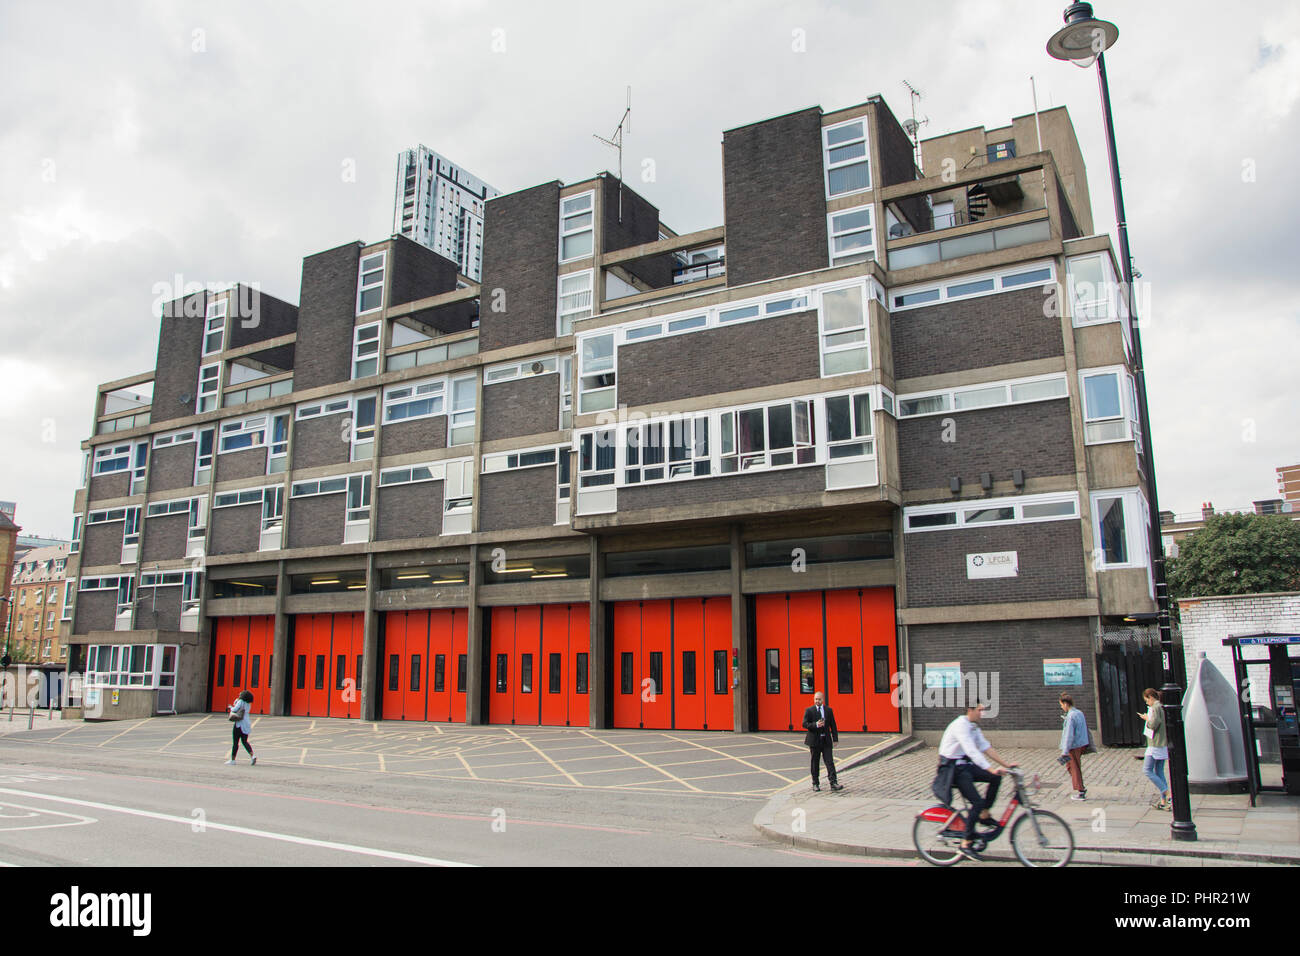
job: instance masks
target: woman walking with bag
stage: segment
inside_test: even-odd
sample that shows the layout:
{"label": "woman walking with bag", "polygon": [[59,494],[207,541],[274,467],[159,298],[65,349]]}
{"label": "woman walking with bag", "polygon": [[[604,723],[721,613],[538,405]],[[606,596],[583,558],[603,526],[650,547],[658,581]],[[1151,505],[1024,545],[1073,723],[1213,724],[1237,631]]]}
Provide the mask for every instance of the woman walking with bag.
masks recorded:
{"label": "woman walking with bag", "polygon": [[1165,764],[1168,758],[1167,737],[1160,692],[1153,688],[1147,688],[1142,695],[1148,706],[1148,712],[1137,715],[1145,721],[1144,735],[1149,739],[1144,758],[1144,773],[1157,789],[1160,796],[1150,805],[1155,809],[1167,810],[1171,808],[1169,788],[1164,771]]}
{"label": "woman walking with bag", "polygon": [[251,704],[253,700],[253,695],[249,690],[244,689],[230,708],[229,719],[233,722],[232,739],[232,750],[230,759],[226,761],[226,765],[233,765],[241,742],[251,759],[251,764],[256,765],[257,759],[248,741],[248,736],[251,731]]}
{"label": "woman walking with bag", "polygon": [[1086,800],[1086,790],[1081,771],[1080,756],[1089,748],[1090,736],[1083,713],[1074,707],[1071,694],[1061,693],[1059,700],[1064,723],[1060,745],[1062,755],[1061,761],[1068,765],[1072,786],[1075,792],[1071,795],[1071,800],[1080,801]]}

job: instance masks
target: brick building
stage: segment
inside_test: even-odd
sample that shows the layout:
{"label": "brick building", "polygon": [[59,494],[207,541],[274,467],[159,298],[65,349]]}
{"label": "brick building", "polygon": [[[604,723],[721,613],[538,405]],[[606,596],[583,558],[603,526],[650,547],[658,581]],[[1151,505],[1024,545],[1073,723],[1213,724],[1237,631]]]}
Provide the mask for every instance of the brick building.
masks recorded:
{"label": "brick building", "polygon": [[[305,258],[298,307],[245,288],[175,300],[162,317],[156,370],[100,386],[84,487],[77,493],[70,668],[86,670],[90,689],[122,688],[113,716],[223,707],[246,686],[261,712],[384,719],[789,731],[815,689],[828,691],[843,730],[936,732],[951,716],[896,679],[901,672],[929,685],[990,678],[1001,688],[997,730],[1056,734],[1062,686],[1092,701],[1094,639],[1110,619],[1153,612],[1130,353],[1110,242],[1092,231],[1083,163],[1065,109],[922,142],[923,171],[890,109],[879,97],[833,113],[814,107],[723,133],[724,223],[680,236],[661,222],[656,205],[607,173],[579,183],[547,182],[487,201],[481,284],[458,289],[456,265],[404,237],[340,246]],[[153,381],[149,408],[108,400]]]}
{"label": "brick building", "polygon": [[11,586],[14,603],[10,629],[11,646],[23,646],[25,654],[12,654],[17,659],[40,663],[58,662],[65,659],[66,651],[61,635],[68,544],[35,548],[20,554],[13,568]]}

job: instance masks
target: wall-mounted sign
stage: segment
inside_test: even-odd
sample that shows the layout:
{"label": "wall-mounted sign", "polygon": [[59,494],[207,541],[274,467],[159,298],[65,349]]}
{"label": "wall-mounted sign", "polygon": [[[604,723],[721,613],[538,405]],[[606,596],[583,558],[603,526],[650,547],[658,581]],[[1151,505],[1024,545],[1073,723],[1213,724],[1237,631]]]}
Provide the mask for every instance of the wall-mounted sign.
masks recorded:
{"label": "wall-mounted sign", "polygon": [[955,688],[961,686],[960,662],[945,662],[943,663],[924,663],[924,688]]}
{"label": "wall-mounted sign", "polygon": [[1043,677],[1045,686],[1082,686],[1083,682],[1082,671],[1082,662],[1080,658],[1068,658],[1066,659],[1043,659]]}
{"label": "wall-mounted sign", "polygon": [[112,705],[119,705],[119,693],[120,693],[118,689],[112,689],[111,700]]}
{"label": "wall-mounted sign", "polygon": [[84,692],[84,702],[87,707],[93,707],[98,705],[100,701],[100,690],[97,688],[87,688]]}
{"label": "wall-mounted sign", "polygon": [[1013,577],[1018,576],[1018,551],[966,554],[968,579]]}

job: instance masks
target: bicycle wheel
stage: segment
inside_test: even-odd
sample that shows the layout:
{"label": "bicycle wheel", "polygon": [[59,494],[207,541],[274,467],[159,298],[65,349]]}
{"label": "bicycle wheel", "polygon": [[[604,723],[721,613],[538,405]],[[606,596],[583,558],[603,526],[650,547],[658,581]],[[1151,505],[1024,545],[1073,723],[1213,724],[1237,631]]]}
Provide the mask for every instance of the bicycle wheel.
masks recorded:
{"label": "bicycle wheel", "polygon": [[913,832],[914,845],[923,859],[936,866],[951,866],[963,858],[957,848],[959,838],[941,835],[947,825],[946,820],[927,819],[925,814],[917,816],[914,823]]}
{"label": "bicycle wheel", "polygon": [[1064,867],[1071,861],[1075,846],[1072,830],[1066,821],[1054,813],[1037,808],[1021,815],[1014,825],[1010,836],[1013,849],[1020,862],[1027,867]]}

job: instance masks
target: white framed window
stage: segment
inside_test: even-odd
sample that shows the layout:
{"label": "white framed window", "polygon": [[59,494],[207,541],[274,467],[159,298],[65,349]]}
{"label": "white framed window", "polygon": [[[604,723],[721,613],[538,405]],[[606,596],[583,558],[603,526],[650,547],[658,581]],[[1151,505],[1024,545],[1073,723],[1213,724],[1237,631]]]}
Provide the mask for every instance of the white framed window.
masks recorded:
{"label": "white framed window", "polygon": [[591,316],[593,307],[593,270],[589,270],[560,276],[558,283],[558,303],[557,336],[564,336],[572,334],[574,321]]}
{"label": "white framed window", "polygon": [[485,474],[503,471],[555,465],[558,457],[565,450],[551,447],[518,450],[489,454],[482,457],[481,472]]}
{"label": "white framed window", "polygon": [[870,349],[868,338],[867,300],[865,285],[859,282],[851,285],[821,291],[819,313],[822,373],[823,377],[865,371],[870,368]]}
{"label": "white framed window", "polygon": [[210,427],[199,430],[197,443],[194,485],[199,486],[209,483],[212,471],[214,451],[215,428]]}
{"label": "white framed window", "polygon": [[825,399],[828,457],[833,460],[870,457],[874,456],[874,441],[871,437],[872,433],[871,398],[869,391],[847,395],[832,396]]}
{"label": "white framed window", "polygon": [[561,199],[559,262],[564,262],[591,257],[594,250],[594,191],[590,191]]}
{"label": "white framed window", "polygon": [[262,506],[261,529],[263,533],[268,531],[277,530],[282,526],[284,509],[284,486],[277,485],[262,489]]}
{"label": "white framed window", "polygon": [[993,525],[1003,525],[1075,519],[1079,518],[1078,493],[1052,493],[1037,495],[981,499],[904,508],[904,531],[908,533]]}
{"label": "white framed window", "polygon": [[347,524],[368,524],[371,504],[371,473],[349,476],[347,485],[346,520]]}
{"label": "white framed window", "polygon": [[270,448],[268,456],[267,475],[282,473],[287,470],[289,425],[289,416],[287,412],[272,416],[271,421]]}
{"label": "white framed window", "polygon": [[890,295],[890,311],[895,312],[932,305],[942,302],[990,295],[1034,285],[1044,285],[1055,281],[1057,271],[1051,259],[1027,264],[1021,264],[998,271],[970,274],[941,281],[908,286],[893,290]]}
{"label": "white framed window", "polygon": [[69,555],[80,553],[82,532],[82,516],[78,515],[74,515],[73,520],[73,524],[69,549]]}
{"label": "white framed window", "polygon": [[268,416],[261,415],[222,423],[218,453],[223,454],[263,447],[267,444]]}
{"label": "white framed window", "polygon": [[207,356],[221,352],[223,348],[228,304],[228,299],[224,298],[209,301],[206,308],[205,331],[202,355]]}
{"label": "white framed window", "polygon": [[[460,515],[468,518],[472,512],[474,488],[474,459],[462,459],[444,463],[445,474],[444,485],[444,516]],[[444,531],[448,530],[444,524]]]}
{"label": "white framed window", "polygon": [[124,508],[123,549],[139,544],[140,534],[141,510],[139,506]]}
{"label": "white framed window", "polygon": [[132,447],[130,443],[118,445],[107,445],[96,448],[93,454],[93,474],[97,476],[103,474],[109,474],[130,468]]}
{"label": "white framed window", "polygon": [[1128,312],[1121,285],[1116,278],[1109,255],[1104,252],[1084,256],[1072,257],[1066,260],[1067,284],[1073,325],[1077,327],[1126,319]]}
{"label": "white framed window", "polygon": [[608,332],[582,337],[579,341],[579,413],[583,414],[591,412],[612,409],[616,402],[616,362],[615,333]]}
{"label": "white framed window", "polygon": [[376,415],[377,395],[356,396],[353,405],[353,414],[350,426],[350,461],[370,460],[373,456],[374,442],[376,427]]}
{"label": "white framed window", "polygon": [[[214,496],[213,503],[213,508],[220,508],[235,507],[263,503],[267,496],[279,491],[282,495],[283,485],[272,485],[219,493]],[[342,490],[342,486],[336,490]]]}
{"label": "white framed window", "polygon": [[1148,565],[1147,526],[1147,510],[1145,498],[1139,488],[1095,491],[1091,494],[1092,515],[1095,547],[1094,562],[1098,570],[1144,567]]}
{"label": "white framed window", "polygon": [[65,582],[61,617],[61,621],[70,621],[72,617],[72,612],[76,590],[74,581],[70,579]]}
{"label": "white framed window", "polygon": [[817,461],[812,400],[799,400],[722,412],[720,418],[719,469],[722,474],[798,464],[813,464]]}
{"label": "white framed window", "polygon": [[354,330],[353,361],[351,379],[358,379],[376,375],[379,369],[380,331],[380,323],[358,326]]}
{"label": "white framed window", "polygon": [[349,475],[307,481],[294,482],[291,487],[291,497],[295,498],[347,492]]}
{"label": "white framed window", "polygon": [[[374,311],[383,307],[385,278],[386,252],[383,251],[361,257],[358,274],[358,290],[356,311],[358,315]],[[363,377],[353,374],[354,378]]]}
{"label": "white framed window", "polygon": [[923,393],[911,393],[898,396],[898,418],[906,418],[948,413],[952,412],[1065,398],[1069,394],[1065,373],[1054,374]]}
{"label": "white framed window", "polygon": [[351,396],[300,405],[295,409],[295,416],[297,420],[301,420],[337,414],[346,413],[351,409],[352,403]]}
{"label": "white framed window", "polygon": [[88,512],[88,517],[87,524],[92,525],[122,521],[126,521],[126,512],[130,509],[124,508],[115,508]]}
{"label": "white framed window", "polygon": [[874,259],[873,207],[869,204],[829,214],[827,218],[831,267]]}
{"label": "white framed window", "polygon": [[425,464],[383,469],[380,474],[379,483],[380,487],[444,480],[445,476],[445,462],[434,462]]}
{"label": "white framed window", "polygon": [[385,425],[393,423],[443,414],[446,384],[444,379],[422,381],[387,387],[383,394],[383,421]]}
{"label": "white framed window", "polygon": [[572,427],[573,390],[573,359],[571,355],[565,355],[560,362],[560,374],[559,429],[568,429]]}
{"label": "white framed window", "polygon": [[477,379],[475,375],[470,375],[450,379],[451,401],[451,411],[448,430],[448,446],[474,442],[477,389]]}
{"label": "white framed window", "polygon": [[552,355],[535,359],[526,359],[522,361],[490,366],[484,369],[484,384],[488,385],[528,377],[545,374],[557,374],[560,356]]}
{"label": "white framed window", "polygon": [[192,429],[183,431],[158,435],[153,439],[153,448],[158,448],[196,442],[197,438],[196,432]]}
{"label": "white framed window", "polygon": [[1139,452],[1141,445],[1137,423],[1135,393],[1132,379],[1125,368],[1116,367],[1080,371],[1085,424],[1085,444],[1092,444],[1136,440]]}
{"label": "white framed window", "polygon": [[132,476],[129,494],[135,495],[144,493],[147,482],[147,472],[150,443],[148,438],[135,443],[132,461]]}
{"label": "white framed window", "polygon": [[196,414],[217,409],[219,403],[220,379],[221,364],[200,366],[196,395]]}
{"label": "white framed window", "polygon": [[824,161],[826,184],[826,195],[828,199],[871,189],[871,180],[869,166],[866,117],[853,120],[823,128]]}

